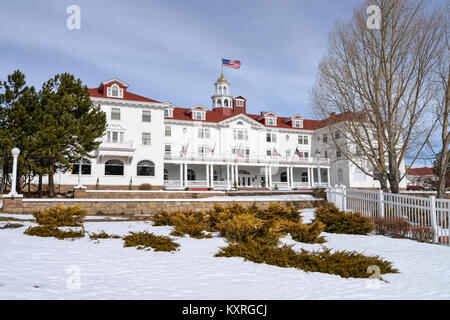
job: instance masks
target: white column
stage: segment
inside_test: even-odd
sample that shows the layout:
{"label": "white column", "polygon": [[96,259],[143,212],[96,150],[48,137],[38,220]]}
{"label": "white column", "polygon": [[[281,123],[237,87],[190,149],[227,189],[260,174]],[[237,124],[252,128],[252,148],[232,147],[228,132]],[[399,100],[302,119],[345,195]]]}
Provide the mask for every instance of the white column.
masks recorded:
{"label": "white column", "polygon": [[269,179],[269,187],[271,190],[273,186],[272,185],[272,168],[270,165],[268,168],[269,173],[268,171]]}
{"label": "white column", "polygon": [[268,172],[268,167],[266,166],[264,167],[265,173],[265,187],[267,188],[269,187]]}
{"label": "white column", "polygon": [[81,189],[85,188],[82,184],[82,159],[80,159],[79,164],[78,182],[77,186],[75,186],[75,189]]}
{"label": "white column", "polygon": [[309,167],[307,168],[308,180],[308,184],[310,188],[312,187],[312,183],[313,177],[311,173],[311,168]]}
{"label": "white column", "polygon": [[214,188],[214,167],[212,163],[210,166],[210,187],[213,188]]}
{"label": "white column", "polygon": [[239,186],[239,177],[238,170],[238,166],[236,163],[235,168],[235,175],[236,185]]}
{"label": "white column", "polygon": [[331,186],[330,181],[330,168],[327,168],[327,185],[330,186]]}
{"label": "white column", "polygon": [[294,187],[294,175],[293,171],[294,167],[290,167],[291,184],[290,188],[293,189]]}
{"label": "white column", "polygon": [[205,167],[206,172],[205,177],[206,182],[206,186],[208,189],[210,185],[209,178],[210,174],[209,170],[209,166],[207,163]]}
{"label": "white column", "polygon": [[231,186],[233,189],[235,180],[234,175],[234,165],[231,165],[230,169],[231,175]]}
{"label": "white column", "polygon": [[16,190],[17,174],[17,159],[20,153],[20,150],[17,148],[13,148],[12,151],[13,161],[12,178],[11,176],[12,181],[11,185],[11,189],[8,195],[8,196],[12,197],[16,197],[19,196],[19,195]]}
{"label": "white column", "polygon": [[185,163],[184,166],[184,185],[186,188],[188,184],[187,181],[187,163]]}
{"label": "white column", "polygon": [[228,163],[226,167],[227,169],[226,175],[227,185],[227,189],[228,191],[231,187],[230,178],[230,166]]}
{"label": "white column", "polygon": [[180,183],[180,187],[183,187],[184,186],[183,171],[183,163],[180,163],[179,175]]}

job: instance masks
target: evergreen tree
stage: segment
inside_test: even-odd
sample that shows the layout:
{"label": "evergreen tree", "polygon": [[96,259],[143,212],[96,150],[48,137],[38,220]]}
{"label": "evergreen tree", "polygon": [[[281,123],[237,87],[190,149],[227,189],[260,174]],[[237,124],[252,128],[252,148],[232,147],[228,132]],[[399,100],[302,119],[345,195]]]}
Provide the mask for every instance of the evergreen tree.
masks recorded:
{"label": "evergreen tree", "polygon": [[98,148],[101,139],[106,129],[106,115],[100,110],[100,106],[95,106],[90,99],[87,87],[82,84],[81,80],[68,73],[63,73],[55,76],[44,84],[39,94],[39,105],[37,117],[40,123],[39,135],[36,139],[36,144],[40,146],[36,158],[47,165],[49,196],[53,197],[55,193],[53,175],[59,170],[63,172],[68,170],[71,163],[76,162]]}

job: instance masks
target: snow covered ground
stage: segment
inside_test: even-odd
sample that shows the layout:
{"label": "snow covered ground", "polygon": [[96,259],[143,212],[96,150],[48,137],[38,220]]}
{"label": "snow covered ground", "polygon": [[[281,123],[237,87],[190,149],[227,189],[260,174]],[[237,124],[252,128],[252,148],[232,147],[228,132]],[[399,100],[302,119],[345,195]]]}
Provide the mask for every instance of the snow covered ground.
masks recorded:
{"label": "snow covered ground", "polygon": [[[325,234],[327,241],[325,245],[329,248],[355,250],[370,255],[378,255],[393,262],[400,273],[383,275],[387,283],[376,280],[358,279],[347,279],[327,274],[305,272],[290,268],[283,268],[245,261],[241,258],[217,258],[213,255],[227,243],[221,238],[203,239],[175,238],[180,245],[180,250],[173,253],[135,250],[135,248],[123,248],[123,239],[106,239],[92,242],[88,237],[74,241],[26,236],[22,232],[32,222],[24,222],[25,228],[0,230],[0,299],[450,299],[450,247],[419,243],[411,240],[393,239],[382,236],[362,236]],[[169,235],[172,227],[153,227],[151,222],[114,221],[110,222],[86,222],[85,227],[90,232],[102,230],[112,234],[124,235],[131,231],[148,230],[159,235]],[[320,249],[320,245],[312,245],[296,243],[294,248]],[[313,209],[303,210],[305,221],[313,218]],[[289,236],[282,240],[287,243],[294,243]]]}

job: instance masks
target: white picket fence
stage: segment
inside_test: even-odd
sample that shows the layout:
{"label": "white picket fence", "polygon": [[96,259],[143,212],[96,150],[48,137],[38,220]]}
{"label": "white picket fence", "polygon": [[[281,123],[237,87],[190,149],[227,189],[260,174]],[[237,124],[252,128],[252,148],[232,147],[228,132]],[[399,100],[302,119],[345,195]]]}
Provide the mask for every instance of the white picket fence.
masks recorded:
{"label": "white picket fence", "polygon": [[450,245],[449,238],[450,234],[449,230],[450,200],[446,199],[436,199],[435,196],[425,197],[412,196],[401,194],[388,193],[380,190],[375,191],[346,188],[345,186],[336,186],[326,188],[327,200],[343,211],[361,212],[364,216],[375,217],[394,217],[407,219],[413,226],[422,227],[429,227],[433,229],[434,233],[434,242],[447,245]]}

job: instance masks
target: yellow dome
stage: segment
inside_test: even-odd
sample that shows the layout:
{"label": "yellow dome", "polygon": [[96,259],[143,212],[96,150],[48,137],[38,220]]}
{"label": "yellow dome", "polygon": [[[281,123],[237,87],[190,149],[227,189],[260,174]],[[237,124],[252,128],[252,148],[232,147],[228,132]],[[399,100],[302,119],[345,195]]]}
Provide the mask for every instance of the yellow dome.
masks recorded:
{"label": "yellow dome", "polygon": [[227,82],[226,78],[223,76],[223,73],[217,81],[218,82]]}

